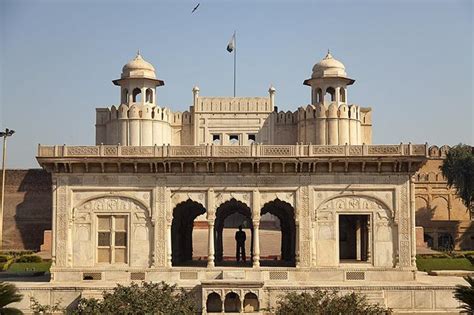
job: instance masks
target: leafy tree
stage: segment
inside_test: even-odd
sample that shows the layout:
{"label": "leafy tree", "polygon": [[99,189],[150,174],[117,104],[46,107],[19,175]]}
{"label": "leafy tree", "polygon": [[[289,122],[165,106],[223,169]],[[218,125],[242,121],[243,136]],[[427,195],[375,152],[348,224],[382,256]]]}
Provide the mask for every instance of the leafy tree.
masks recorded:
{"label": "leafy tree", "polygon": [[444,177],[447,179],[448,187],[454,186],[457,194],[462,200],[464,204],[467,208],[472,210],[474,199],[474,151],[472,147],[468,145],[459,144],[451,148],[448,152],[446,158],[440,168]]}
{"label": "leafy tree", "polygon": [[321,290],[314,290],[300,293],[290,292],[277,302],[277,307],[275,311],[276,315],[315,315],[364,314],[372,315],[387,314],[392,314],[391,310],[377,304],[370,304],[364,295],[353,293],[342,295],[335,291],[330,292]]}
{"label": "leafy tree", "polygon": [[464,277],[464,279],[468,282],[469,286],[459,285],[457,285],[455,290],[454,292],[454,296],[457,300],[461,302],[463,304],[459,307],[461,308],[466,312],[469,314],[474,314],[474,280],[471,276]]}
{"label": "leafy tree", "polygon": [[184,315],[197,313],[198,310],[195,298],[191,293],[184,290],[185,289],[178,290],[176,285],[169,285],[164,282],[158,283],[144,282],[140,285],[133,283],[129,286],[117,285],[112,292],[103,292],[103,300],[91,299],[81,299],[76,310],[73,312],[76,314],[180,314]]}
{"label": "leafy tree", "polygon": [[6,307],[7,305],[15,302],[19,302],[22,300],[22,296],[19,292],[15,285],[7,283],[0,282],[0,314],[10,315],[19,314],[24,314],[20,310],[12,307]]}

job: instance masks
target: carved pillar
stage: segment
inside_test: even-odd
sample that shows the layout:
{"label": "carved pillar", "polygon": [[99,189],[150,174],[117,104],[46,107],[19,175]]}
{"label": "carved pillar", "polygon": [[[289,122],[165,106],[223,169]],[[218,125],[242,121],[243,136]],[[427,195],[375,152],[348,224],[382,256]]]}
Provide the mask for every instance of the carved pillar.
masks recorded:
{"label": "carved pillar", "polygon": [[166,235],[167,253],[167,264],[166,262],[167,267],[172,267],[172,238],[171,227],[171,223],[168,223],[166,226]]}
{"label": "carved pillar", "polygon": [[166,266],[168,267],[172,267],[172,229],[173,209],[171,209],[171,202],[170,204],[171,197],[171,193],[170,189],[166,188],[167,189],[163,189],[164,202],[164,206],[166,214]]}
{"label": "carved pillar", "polygon": [[214,259],[214,222],[213,220],[209,220],[208,223],[208,261],[207,266],[208,268],[212,268],[215,266]]}
{"label": "carved pillar", "polygon": [[312,238],[311,242],[312,246],[311,245],[312,250],[312,254],[311,258],[312,260],[311,264],[312,266],[316,266],[317,264],[317,260],[316,253],[317,249],[316,240],[317,222],[315,222],[313,221],[311,225],[311,234]]}
{"label": "carved pillar", "polygon": [[254,220],[253,223],[254,230],[253,245],[253,267],[256,268],[260,267],[260,263],[259,261],[260,257],[259,238],[259,225],[260,221],[258,220]]}
{"label": "carved pillar", "polygon": [[240,303],[240,313],[243,313],[244,311],[244,304],[245,292],[241,290],[240,293],[239,297]]}
{"label": "carved pillar", "polygon": [[367,221],[367,262],[371,262],[372,256],[372,226],[374,226],[371,221],[372,221],[372,216],[369,216],[369,218]]}
{"label": "carved pillar", "polygon": [[[52,211],[53,209],[52,218],[52,238],[51,243],[52,241],[51,247],[52,263],[51,267],[55,267],[56,263],[56,250],[57,234],[56,230],[57,222],[57,182],[56,178],[53,173],[52,180],[53,183],[52,188]],[[54,275],[55,274],[52,274],[52,278]],[[51,280],[55,280],[53,278]]]}
{"label": "carved pillar", "polygon": [[252,208],[253,234],[253,267],[256,268],[260,267],[260,256],[259,235],[260,213],[260,194],[258,190],[254,190],[252,198]]}
{"label": "carved pillar", "polygon": [[357,261],[361,261],[362,257],[361,252],[362,254],[362,249],[361,228],[360,219],[361,218],[357,217],[356,222],[356,228],[355,226],[356,232],[356,259]]}
{"label": "carved pillar", "polygon": [[299,221],[296,221],[295,224],[295,257],[296,267],[299,268],[300,266],[300,235],[299,237],[300,230],[299,225]]}
{"label": "carved pillar", "polygon": [[215,217],[215,199],[214,201],[215,195],[213,189],[209,189],[207,193],[207,209],[208,231],[208,260],[207,267],[212,269],[215,265],[215,247],[214,249],[215,243],[215,237],[214,239],[215,231],[214,227]]}
{"label": "carved pillar", "polygon": [[[410,204],[411,212],[410,210],[411,220],[411,235],[412,239],[411,258],[411,265],[412,267],[416,267],[416,223],[415,219],[416,213],[415,215],[416,210],[415,199],[415,184],[412,176],[410,179]],[[449,201],[451,201],[451,193],[449,196]],[[450,207],[451,203],[452,202],[449,202],[448,207]],[[449,213],[451,212],[450,210]]]}

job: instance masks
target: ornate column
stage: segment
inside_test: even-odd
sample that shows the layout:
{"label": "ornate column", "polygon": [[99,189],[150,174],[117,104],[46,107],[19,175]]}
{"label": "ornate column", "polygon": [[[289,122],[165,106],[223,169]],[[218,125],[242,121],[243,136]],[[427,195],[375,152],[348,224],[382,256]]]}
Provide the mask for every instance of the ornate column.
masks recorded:
{"label": "ornate column", "polygon": [[208,257],[207,268],[212,268],[215,266],[214,259],[215,250],[214,249],[214,220],[208,220]]}
{"label": "ornate column", "polygon": [[371,263],[372,255],[372,226],[374,226],[376,225],[371,222],[373,220],[373,216],[371,215],[367,221],[367,262]]}
{"label": "ornate column", "polygon": [[361,226],[360,218],[358,217],[357,216],[356,223],[356,259],[357,261],[361,261],[362,259],[362,251]]}
{"label": "ornate column", "polygon": [[172,266],[172,231],[171,231],[173,215],[173,209],[171,209],[171,205],[170,203],[171,197],[171,193],[170,189],[166,188],[162,189],[162,190],[164,198],[164,206],[166,214],[166,266],[171,268]]}
{"label": "ornate column", "polygon": [[167,247],[166,266],[168,267],[172,267],[172,238],[171,227],[171,223],[167,222],[166,229],[166,241]]}
{"label": "ornate column", "polygon": [[253,240],[253,268],[260,268],[260,256],[259,235],[260,213],[260,194],[258,190],[254,190],[252,198],[252,218],[254,231]]}
{"label": "ornate column", "polygon": [[[416,268],[416,223],[415,218],[416,214],[415,193],[415,185],[413,177],[410,177],[410,205],[411,227],[412,246],[411,251],[411,265]],[[449,213],[451,212],[450,205],[451,207],[451,194],[449,194],[449,201],[448,205]]]}
{"label": "ornate column", "polygon": [[317,264],[317,260],[316,253],[317,249],[316,240],[317,226],[317,222],[315,222],[313,221],[311,225],[311,238],[312,236],[311,244],[312,254],[311,258],[312,262],[311,261],[311,266],[316,266]]}
{"label": "ornate column", "polygon": [[207,193],[207,209],[208,231],[208,260],[207,267],[212,269],[215,265],[215,250],[214,246],[215,242],[214,237],[215,233],[214,230],[215,212],[214,193],[213,189],[209,189]]}
{"label": "ornate column", "polygon": [[296,267],[299,268],[300,266],[300,237],[299,235],[300,231],[299,224],[299,220],[295,220],[295,257]]}
{"label": "ornate column", "polygon": [[260,257],[259,238],[259,223],[260,223],[259,219],[257,220],[253,220],[254,233],[253,244],[253,267],[256,268],[260,267],[260,261],[259,263]]}

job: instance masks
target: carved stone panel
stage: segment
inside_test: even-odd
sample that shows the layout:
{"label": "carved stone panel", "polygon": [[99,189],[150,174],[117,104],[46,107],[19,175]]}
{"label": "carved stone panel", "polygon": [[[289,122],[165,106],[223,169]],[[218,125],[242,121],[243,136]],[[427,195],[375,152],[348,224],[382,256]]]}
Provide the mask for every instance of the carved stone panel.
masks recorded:
{"label": "carved stone panel", "polygon": [[243,203],[250,207],[251,207],[252,203],[252,192],[243,192],[239,191],[235,192],[217,191],[216,193],[215,204],[217,208],[222,204],[233,199],[234,199]]}
{"label": "carved stone panel", "polygon": [[272,201],[278,199],[285,202],[289,204],[294,208],[295,206],[295,192],[291,191],[283,192],[285,191],[274,191],[270,192],[262,191],[260,193],[260,203],[261,207],[262,207],[267,203]]}

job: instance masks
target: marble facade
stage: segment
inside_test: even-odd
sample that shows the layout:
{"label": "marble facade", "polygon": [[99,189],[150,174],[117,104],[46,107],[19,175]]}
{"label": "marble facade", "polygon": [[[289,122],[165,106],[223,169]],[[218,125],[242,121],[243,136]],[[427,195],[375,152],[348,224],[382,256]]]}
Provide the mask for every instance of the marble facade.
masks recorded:
{"label": "marble facade", "polygon": [[[156,76],[154,67],[139,55],[123,67],[121,78],[113,82],[121,88],[121,104],[117,107],[97,109],[96,146],[39,146],[37,160],[44,169],[52,174],[53,208],[53,260],[51,286],[61,290],[72,285],[74,290],[66,290],[71,297],[98,295],[97,288],[111,288],[114,284],[135,281],[166,281],[197,292],[203,313],[230,311],[259,313],[263,309],[275,306],[278,295],[290,291],[330,287],[343,291],[357,290],[367,295],[371,301],[382,303],[401,311],[454,311],[458,304],[454,299],[438,294],[450,290],[452,286],[438,287],[430,283],[419,283],[416,269],[415,220],[415,184],[412,177],[427,160],[428,146],[415,144],[371,145],[371,109],[347,104],[347,87],[355,82],[347,77],[344,65],[329,54],[314,66],[311,78],[303,82],[311,88],[311,104],[293,113],[279,113],[275,108],[275,89],[271,86],[269,98],[201,98],[197,86],[193,90],[193,105],[187,113],[176,113],[158,106],[155,87],[165,85]],[[222,220],[234,213],[240,213],[251,221],[252,262],[247,265],[229,265],[222,262]],[[273,265],[264,265],[259,254],[266,241],[260,239],[261,216],[268,212],[280,218],[282,241],[280,260]],[[189,234],[193,222],[199,215],[207,226],[207,257],[204,265],[187,265],[191,253]]]}

